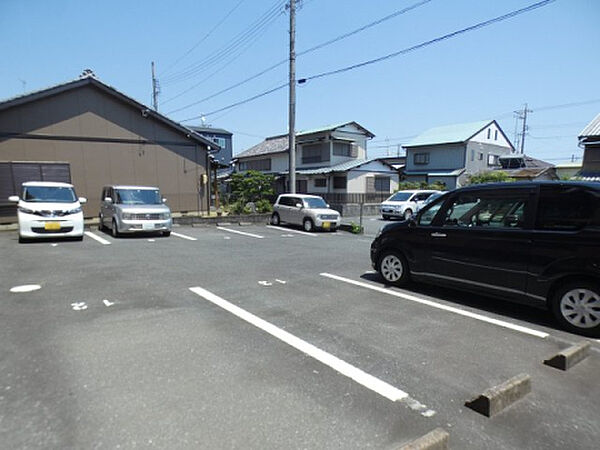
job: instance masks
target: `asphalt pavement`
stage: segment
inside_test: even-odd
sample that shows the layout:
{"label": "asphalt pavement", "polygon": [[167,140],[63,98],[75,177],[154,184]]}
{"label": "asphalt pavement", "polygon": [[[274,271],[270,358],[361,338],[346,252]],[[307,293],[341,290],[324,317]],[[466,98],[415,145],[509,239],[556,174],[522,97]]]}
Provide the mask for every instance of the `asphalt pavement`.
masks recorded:
{"label": "asphalt pavement", "polygon": [[[82,242],[48,241],[18,245],[16,232],[1,232],[0,305],[0,440],[3,448],[245,448],[394,449],[440,426],[450,434],[450,448],[497,449],[595,449],[600,432],[597,377],[600,367],[600,343],[594,340],[591,355],[566,373],[542,364],[543,360],[583,338],[558,329],[548,312],[434,286],[414,285],[404,289],[385,287],[369,265],[369,245],[378,228],[387,221],[371,217],[364,218],[365,234],[335,233],[305,233],[299,228],[263,226],[177,227],[169,238],[150,235],[116,238],[92,228]],[[463,405],[480,393],[523,372],[531,376],[532,392],[493,418],[484,417]],[[38,286],[28,292],[11,292],[15,287]]]}

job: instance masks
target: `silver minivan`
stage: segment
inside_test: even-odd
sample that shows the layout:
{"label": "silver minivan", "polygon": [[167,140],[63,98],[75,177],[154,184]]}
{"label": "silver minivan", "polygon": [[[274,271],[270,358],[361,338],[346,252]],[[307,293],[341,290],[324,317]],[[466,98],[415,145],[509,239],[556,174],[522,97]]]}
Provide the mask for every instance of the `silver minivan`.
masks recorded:
{"label": "silver minivan", "polygon": [[158,187],[112,185],[103,187],[101,198],[101,207],[99,215],[99,229],[110,228],[112,235],[116,237],[123,233],[148,232],[158,232],[165,236],[170,236],[172,225],[171,210],[165,205],[166,199],[162,198]]}
{"label": "silver minivan", "polygon": [[302,225],[305,231],[310,232],[317,228],[324,230],[328,230],[335,231],[340,225],[340,215],[337,211],[330,209],[322,197],[313,195],[297,194],[283,194],[278,197],[273,207],[274,212],[271,217],[271,224],[278,225],[282,222],[298,225]]}

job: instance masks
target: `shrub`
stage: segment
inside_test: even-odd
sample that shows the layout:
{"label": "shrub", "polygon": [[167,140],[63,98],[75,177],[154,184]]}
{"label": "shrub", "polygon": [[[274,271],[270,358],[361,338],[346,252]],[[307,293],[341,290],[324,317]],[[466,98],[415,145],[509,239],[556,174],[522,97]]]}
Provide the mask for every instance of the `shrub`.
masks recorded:
{"label": "shrub", "polygon": [[269,213],[273,211],[273,208],[269,200],[265,199],[261,199],[261,200],[256,201],[256,209],[258,213]]}
{"label": "shrub", "polygon": [[471,185],[488,183],[503,182],[513,182],[516,180],[509,176],[506,172],[502,171],[485,171],[487,172],[482,172],[469,176],[467,180],[467,185]]}
{"label": "shrub", "polygon": [[351,233],[356,234],[362,234],[363,230],[363,227],[362,227],[358,224],[354,222],[351,222]]}
{"label": "shrub", "polygon": [[446,186],[442,183],[436,182],[429,184],[425,182],[413,182],[405,181],[399,183],[397,191],[408,190],[437,190],[441,191],[446,190]]}

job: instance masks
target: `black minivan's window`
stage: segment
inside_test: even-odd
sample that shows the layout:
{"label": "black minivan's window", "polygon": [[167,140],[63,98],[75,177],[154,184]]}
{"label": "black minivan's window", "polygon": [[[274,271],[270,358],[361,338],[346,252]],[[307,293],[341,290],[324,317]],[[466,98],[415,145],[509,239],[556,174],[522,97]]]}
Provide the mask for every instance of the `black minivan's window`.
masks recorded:
{"label": "black minivan's window", "polygon": [[536,224],[536,228],[547,230],[560,230],[564,231],[577,230],[587,226],[600,226],[600,194],[597,192],[589,191],[579,186],[542,186],[541,189]]}
{"label": "black minivan's window", "polygon": [[506,196],[500,196],[487,193],[464,193],[454,199],[447,210],[443,223],[444,226],[474,227],[495,228],[523,228],[525,221],[525,210],[527,203],[527,196],[511,193]]}

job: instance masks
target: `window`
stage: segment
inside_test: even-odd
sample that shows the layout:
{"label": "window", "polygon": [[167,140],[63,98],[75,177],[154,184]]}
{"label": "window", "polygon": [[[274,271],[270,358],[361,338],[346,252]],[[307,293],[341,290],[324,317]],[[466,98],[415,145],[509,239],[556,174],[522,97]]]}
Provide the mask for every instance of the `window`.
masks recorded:
{"label": "window", "polygon": [[523,228],[525,221],[525,217],[527,202],[527,194],[512,193],[502,196],[486,193],[475,194],[466,193],[458,196],[451,203],[445,214],[444,222],[444,226],[450,226],[484,228]]}
{"label": "window", "polygon": [[333,179],[333,185],[334,189],[346,189],[347,184],[347,180],[345,176],[335,176]]}
{"label": "window", "polygon": [[239,165],[239,170],[244,171],[248,170],[267,171],[271,171],[271,158],[263,159],[245,161],[241,161]]}
{"label": "window", "polygon": [[429,153],[416,153],[415,152],[413,162],[414,160],[414,164],[428,164],[429,162]]}
{"label": "window", "polygon": [[317,143],[315,144],[302,145],[302,163],[305,164],[317,163],[326,161],[330,161],[329,146],[322,143]]}
{"label": "window", "polygon": [[390,177],[382,176],[375,176],[374,185],[375,192],[385,192],[389,193],[390,191]]}
{"label": "window", "polygon": [[440,202],[425,210],[420,214],[419,219],[419,225],[427,226],[431,224],[434,218],[444,202]]}
{"label": "window", "polygon": [[589,226],[600,226],[600,195],[595,192],[588,191],[576,186],[542,186],[541,191],[536,224],[536,228],[548,230],[567,231],[577,230]]}
{"label": "window", "polygon": [[212,138],[211,136],[211,140],[217,144],[217,145],[223,149],[226,147],[226,141],[224,138],[220,137],[213,136]]}
{"label": "window", "polygon": [[474,161],[475,155],[475,150],[472,149],[471,151],[470,160],[473,161]]}
{"label": "window", "polygon": [[487,131],[487,139],[490,139],[491,137],[491,128],[488,128]]}
{"label": "window", "polygon": [[495,130],[494,135],[494,140],[498,140],[498,130]]}
{"label": "window", "polygon": [[318,178],[314,179],[314,186],[316,187],[323,188],[327,186],[327,182],[326,178]]}
{"label": "window", "polygon": [[484,154],[480,152],[478,152],[478,160],[482,161],[484,158]]}
{"label": "window", "polygon": [[307,180],[297,180],[296,183],[296,192],[301,193],[307,193]]}
{"label": "window", "polygon": [[338,156],[345,156],[349,157],[352,156],[352,145],[349,143],[334,142],[333,145],[333,155]]}
{"label": "window", "polygon": [[417,193],[411,200],[417,202],[426,200],[428,197],[432,195],[432,193]]}
{"label": "window", "polygon": [[488,157],[488,165],[491,166],[498,166],[499,164],[499,156],[497,155],[489,154]]}

